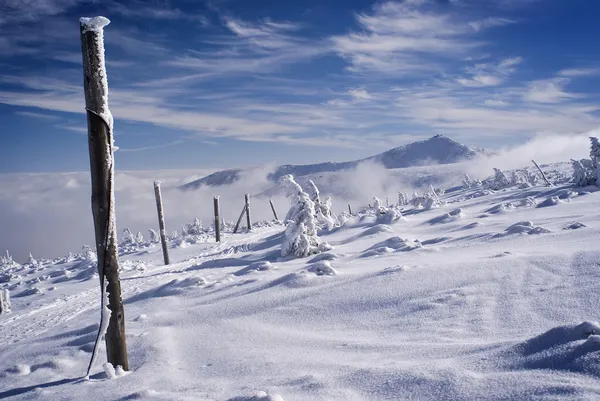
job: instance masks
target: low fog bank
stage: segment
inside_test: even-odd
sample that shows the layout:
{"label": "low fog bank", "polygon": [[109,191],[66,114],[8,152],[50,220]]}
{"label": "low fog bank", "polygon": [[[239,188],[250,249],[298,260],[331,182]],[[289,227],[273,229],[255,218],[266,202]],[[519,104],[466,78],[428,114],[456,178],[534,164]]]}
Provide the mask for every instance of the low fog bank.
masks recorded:
{"label": "low fog bank", "polygon": [[[54,174],[0,174],[0,251],[8,250],[17,262],[24,262],[30,252],[36,257],[53,258],[80,251],[83,245],[93,245],[93,225],[91,212],[89,172]],[[222,217],[228,221],[235,221],[241,212],[245,193],[252,193],[251,212],[253,221],[273,219],[269,198],[273,199],[280,219],[284,218],[289,206],[289,201],[283,192],[267,179],[267,175],[274,170],[274,166],[250,169],[234,184],[217,187],[205,187],[191,191],[182,191],[177,187],[213,172],[209,171],[172,170],[156,171],[117,171],[115,183],[117,218],[117,226],[120,236],[124,227],[148,236],[148,228],[157,229],[156,209],[153,188],[153,180],[162,181],[164,209],[168,234],[198,217],[206,227],[213,223],[213,196],[220,196]],[[318,174],[297,178],[302,185],[309,177],[317,183],[323,196],[333,197],[333,211],[340,214],[350,204],[354,209],[372,202],[373,196],[396,203],[398,192],[412,193],[427,190],[430,185],[447,188],[459,184],[464,174],[468,173],[474,178],[482,179],[492,175],[493,168],[511,169],[531,166],[531,158],[540,163],[563,162],[588,156],[589,150],[589,135],[600,135],[600,129],[580,135],[562,136],[545,135],[536,137],[524,144],[496,151],[494,156],[480,158],[470,162],[389,170],[372,162],[366,162],[349,171]]]}

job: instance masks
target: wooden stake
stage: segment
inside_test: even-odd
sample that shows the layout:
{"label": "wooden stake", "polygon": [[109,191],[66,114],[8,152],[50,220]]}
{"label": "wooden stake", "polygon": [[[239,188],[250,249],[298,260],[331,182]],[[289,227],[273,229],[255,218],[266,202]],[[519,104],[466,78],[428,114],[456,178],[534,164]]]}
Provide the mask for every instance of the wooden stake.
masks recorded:
{"label": "wooden stake", "polygon": [[246,211],[246,205],[244,204],[243,208],[237,221],[233,231],[234,234],[237,233],[239,226],[244,215]]}
{"label": "wooden stake", "polygon": [[251,223],[250,208],[249,198],[250,196],[251,195],[247,194],[245,196],[245,205],[246,213],[247,227],[248,231],[251,231],[252,229]]}
{"label": "wooden stake", "polygon": [[108,95],[105,77],[98,73],[104,70],[103,29],[87,29],[87,24],[81,23],[80,32],[82,47],[84,79],[84,91],[87,115],[92,193],[91,201],[94,224],[99,276],[102,293],[108,292],[108,307],[111,312],[109,323],[105,336],[107,359],[115,367],[120,365],[125,371],[129,371],[125,332],[125,317],[120,285],[113,184],[114,174],[113,134],[111,124],[106,118],[112,119],[107,109],[106,99]]}
{"label": "wooden stake", "polygon": [[352,215],[352,210],[350,204],[348,204],[348,210],[350,215]]}
{"label": "wooden stake", "polygon": [[163,209],[161,192],[159,180],[154,182],[154,187],[156,202],[158,216],[160,236],[161,240],[163,254],[164,264],[169,266],[170,260],[168,253],[167,241],[166,234]]}
{"label": "wooden stake", "polygon": [[274,206],[273,202],[271,199],[269,200],[270,204],[274,217],[276,221],[279,221],[276,210]]}
{"label": "wooden stake", "polygon": [[549,187],[553,187],[553,184],[549,181],[544,173],[537,163],[533,160],[532,161],[535,166],[536,166],[540,173],[543,179]]}
{"label": "wooden stake", "polygon": [[220,242],[221,241],[220,236],[220,220],[219,201],[219,197],[217,196],[215,197],[214,198],[214,211],[215,223],[214,221],[215,228],[215,232],[216,242]]}

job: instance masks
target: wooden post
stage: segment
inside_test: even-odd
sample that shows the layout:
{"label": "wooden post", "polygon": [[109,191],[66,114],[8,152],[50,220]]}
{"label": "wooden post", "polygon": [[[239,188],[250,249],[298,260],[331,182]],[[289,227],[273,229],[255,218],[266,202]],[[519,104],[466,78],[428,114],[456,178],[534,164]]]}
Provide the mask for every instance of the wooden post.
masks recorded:
{"label": "wooden post", "polygon": [[241,222],[242,218],[244,215],[246,211],[246,205],[244,205],[239,217],[234,228],[233,232],[234,234],[237,233],[239,226]]}
{"label": "wooden post", "polygon": [[[111,311],[108,327],[105,336],[106,349],[108,362],[115,366],[120,365],[125,371],[129,371],[125,332],[125,317],[120,285],[114,198],[114,164],[112,120],[107,101],[108,91],[105,69],[103,35],[103,28],[109,21],[102,16],[91,19],[80,19],[80,34],[82,46],[85,100],[87,116],[92,194],[91,199],[100,283],[103,296],[102,305]],[[105,305],[104,293],[108,295],[108,305]]]}
{"label": "wooden post", "polygon": [[352,210],[350,204],[348,204],[348,210],[350,215],[352,215]]}
{"label": "wooden post", "polygon": [[169,266],[170,260],[168,252],[166,232],[165,225],[163,209],[161,192],[160,185],[160,181],[154,181],[154,187],[156,202],[158,217],[161,242],[163,254],[164,264]]}
{"label": "wooden post", "polygon": [[272,199],[269,200],[270,204],[274,217],[276,221],[279,221]]}
{"label": "wooden post", "polygon": [[389,207],[389,198],[390,197],[386,196],[386,207]]}
{"label": "wooden post", "polygon": [[248,231],[251,231],[252,230],[251,221],[250,208],[249,199],[250,195],[249,194],[245,194],[245,205],[246,213],[247,227]]}
{"label": "wooden post", "polygon": [[4,306],[3,295],[3,291],[0,291],[0,316],[3,312]]}
{"label": "wooden post", "polygon": [[533,160],[532,161],[533,163],[539,171],[543,179],[549,187],[553,187],[553,184],[549,181],[544,173],[537,163]]}
{"label": "wooden post", "polygon": [[214,211],[215,223],[214,221],[215,228],[215,232],[216,242],[220,242],[220,220],[219,201],[219,197],[217,196],[215,197],[214,198]]}

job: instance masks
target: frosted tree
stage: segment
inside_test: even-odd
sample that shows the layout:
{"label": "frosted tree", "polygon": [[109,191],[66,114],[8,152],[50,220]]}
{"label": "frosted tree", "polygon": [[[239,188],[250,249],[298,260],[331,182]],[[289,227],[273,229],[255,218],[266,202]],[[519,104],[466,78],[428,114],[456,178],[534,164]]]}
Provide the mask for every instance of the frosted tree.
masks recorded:
{"label": "frosted tree", "polygon": [[526,178],[521,171],[515,170],[514,170],[511,175],[511,184],[512,186],[516,186],[520,188],[525,187],[527,187],[532,186],[527,182]]}
{"label": "frosted tree", "polygon": [[592,170],[588,167],[584,166],[584,165],[581,161],[573,160],[573,181],[575,186],[582,187],[587,186],[594,182],[593,174]]}
{"label": "frosted tree", "polygon": [[510,186],[511,185],[510,181],[506,175],[501,169],[495,168],[494,167],[494,172],[495,174],[494,179],[489,187],[494,190],[498,190],[506,188]]}
{"label": "frosted tree", "polygon": [[435,197],[430,193],[425,193],[423,197],[422,205],[423,209],[428,210],[429,210],[437,206],[437,201]]}
{"label": "frosted tree", "polygon": [[158,234],[155,230],[151,229],[149,229],[149,234],[150,242],[152,243],[156,243],[160,242],[160,239]]}
{"label": "frosted tree", "polygon": [[332,201],[330,197],[329,197],[323,202],[320,197],[320,192],[317,186],[312,180],[308,180],[307,184],[308,188],[308,193],[311,201],[314,203],[315,215],[317,222],[320,228],[325,228],[331,230],[334,226],[336,222],[334,217],[331,212],[331,207]]}
{"label": "frosted tree", "polygon": [[129,228],[125,228],[122,233],[122,239],[121,244],[126,245],[134,244],[135,242],[135,238],[133,234]]}
{"label": "frosted tree", "polygon": [[140,232],[138,232],[135,237],[135,240],[137,244],[142,244],[144,241],[143,234]]}
{"label": "frosted tree", "polygon": [[398,195],[398,205],[400,206],[404,206],[410,203],[408,197],[405,193],[399,192]]}
{"label": "frosted tree", "polygon": [[322,248],[322,243],[317,234],[317,223],[315,217],[315,212],[314,203],[309,196],[294,179],[292,175],[285,175],[280,181],[282,185],[288,189],[291,200],[291,206],[285,218],[286,228],[281,253],[283,257],[288,256],[304,257],[319,252]]}
{"label": "frosted tree", "polygon": [[380,199],[376,197],[373,197],[373,208],[377,214],[385,214],[385,209],[382,205],[382,203]]}

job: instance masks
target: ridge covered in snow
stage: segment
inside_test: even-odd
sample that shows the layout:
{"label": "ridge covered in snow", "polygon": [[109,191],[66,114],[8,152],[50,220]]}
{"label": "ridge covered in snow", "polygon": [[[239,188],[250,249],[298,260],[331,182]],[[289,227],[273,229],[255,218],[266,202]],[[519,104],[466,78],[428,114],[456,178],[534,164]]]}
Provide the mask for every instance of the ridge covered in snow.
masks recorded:
{"label": "ridge covered in snow", "polygon": [[[474,159],[479,155],[487,154],[481,149],[472,149],[445,136],[437,135],[426,140],[410,143],[367,158],[354,161],[334,163],[330,162],[305,165],[285,165],[277,167],[268,177],[271,181],[276,182],[283,176],[290,174],[296,177],[302,177],[310,174],[314,174],[343,171],[352,169],[365,162],[372,162],[380,164],[387,169],[394,169],[428,165],[451,164]],[[229,169],[216,172],[205,177],[183,185],[182,189],[196,189],[202,186],[215,186],[226,185],[236,182],[240,177],[243,169]]]}

